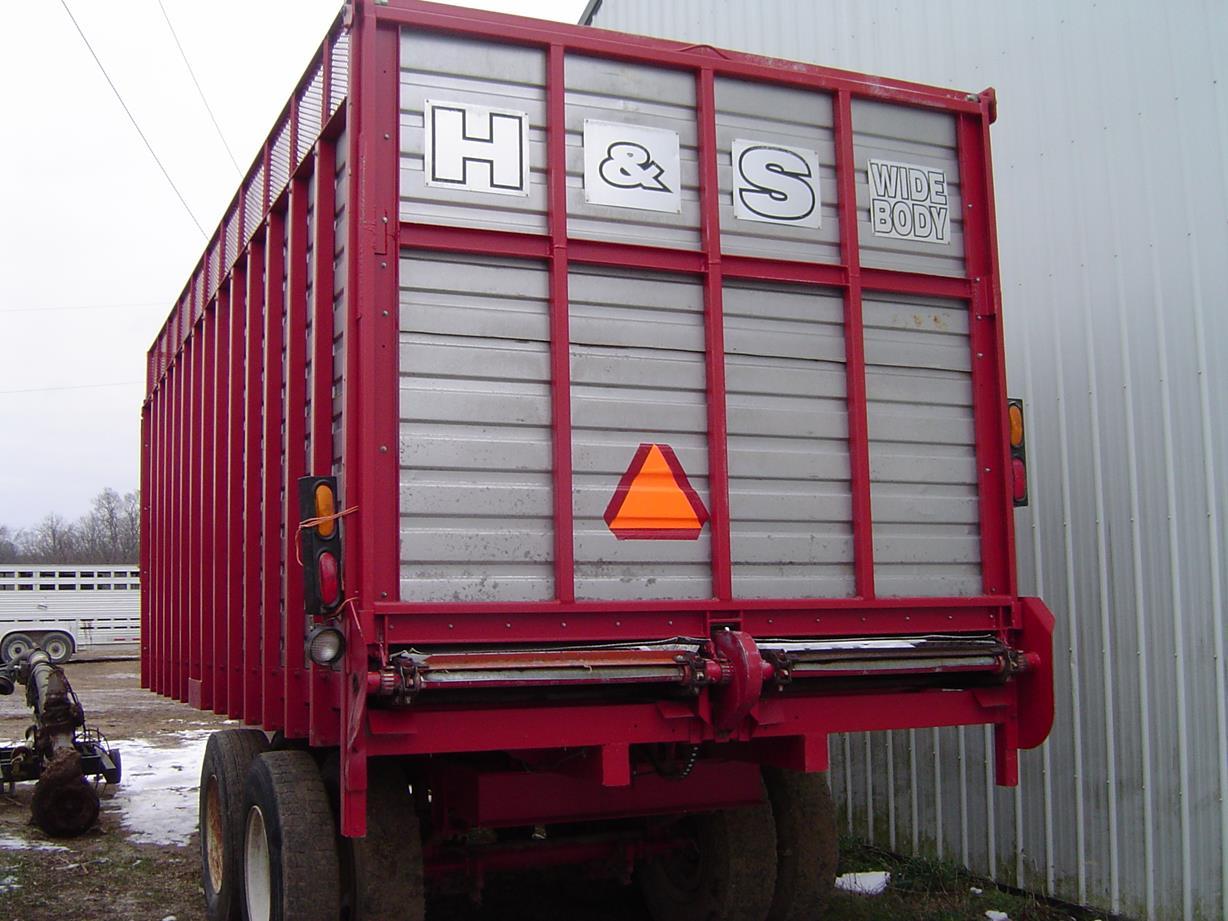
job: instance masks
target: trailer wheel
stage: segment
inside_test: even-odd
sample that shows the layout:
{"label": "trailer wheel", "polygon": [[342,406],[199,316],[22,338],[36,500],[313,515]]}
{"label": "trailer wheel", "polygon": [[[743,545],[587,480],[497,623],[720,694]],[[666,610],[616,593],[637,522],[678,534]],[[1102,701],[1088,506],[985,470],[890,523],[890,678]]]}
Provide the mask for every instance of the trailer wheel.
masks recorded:
{"label": "trailer wheel", "polygon": [[806,773],[766,767],[763,773],[775,821],[777,848],[776,888],[768,921],[818,921],[825,916],[834,887],[838,856],[835,808],[825,774]]}
{"label": "trailer wheel", "polygon": [[[208,738],[202,764],[199,798],[199,822],[203,889],[208,921],[242,921],[242,888],[241,884],[244,822],[244,787],[247,773],[252,760],[268,749],[269,742],[263,732],[253,729],[227,729],[214,732]],[[119,771],[119,751],[111,753],[116,765],[116,783]]]}
{"label": "trailer wheel", "polygon": [[322,777],[310,753],[299,751],[278,751],[262,754],[252,761],[246,783],[243,874],[245,918],[249,921],[336,921],[340,914],[340,874],[333,819]]}
{"label": "trailer wheel", "polygon": [[403,772],[398,764],[372,760],[368,766],[367,833],[365,837],[352,839],[354,921],[423,921],[425,914],[423,859],[419,826],[413,799]]}
{"label": "trailer wheel", "polygon": [[638,872],[639,884],[650,915],[657,921],[763,921],[768,915],[775,889],[776,867],[776,832],[770,804],[766,802],[759,805],[688,817],[679,825],[691,840],[686,846],[646,862]]}
{"label": "trailer wheel", "polygon": [[52,664],[58,665],[68,661],[74,651],[71,637],[62,632],[54,631],[46,634],[41,638],[40,645],[49,658]]}
{"label": "trailer wheel", "polygon": [[29,653],[36,645],[28,635],[20,633],[11,633],[6,636],[0,646],[0,661],[12,663],[21,657]]}

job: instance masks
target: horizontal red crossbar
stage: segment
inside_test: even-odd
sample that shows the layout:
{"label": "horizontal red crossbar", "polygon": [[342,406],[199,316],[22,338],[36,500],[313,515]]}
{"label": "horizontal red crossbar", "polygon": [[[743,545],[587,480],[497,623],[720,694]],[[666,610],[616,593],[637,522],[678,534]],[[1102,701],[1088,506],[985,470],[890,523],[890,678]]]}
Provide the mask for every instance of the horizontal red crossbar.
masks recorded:
{"label": "horizontal red crossbar", "polygon": [[619,641],[631,636],[646,640],[668,639],[677,636],[708,636],[713,625],[736,624],[757,638],[835,637],[938,633],[984,633],[1007,629],[1011,624],[1011,605],[1006,598],[961,599],[871,600],[837,599],[711,601],[644,601],[588,603],[527,603],[494,605],[389,603],[376,605],[376,615],[383,618],[386,642],[399,644],[587,642]]}
{"label": "horizontal red crossbar", "polygon": [[[421,705],[400,709],[370,710],[369,755],[454,753],[590,747],[615,742],[638,744],[677,742],[691,744],[715,738],[713,729],[681,702],[548,705],[432,709]],[[764,701],[756,709],[760,722],[752,732],[755,739],[796,737],[801,726],[808,735],[821,736],[841,732],[993,724],[1012,719],[1013,687],[981,689],[801,696]],[[745,729],[738,738],[748,742],[752,731]]]}

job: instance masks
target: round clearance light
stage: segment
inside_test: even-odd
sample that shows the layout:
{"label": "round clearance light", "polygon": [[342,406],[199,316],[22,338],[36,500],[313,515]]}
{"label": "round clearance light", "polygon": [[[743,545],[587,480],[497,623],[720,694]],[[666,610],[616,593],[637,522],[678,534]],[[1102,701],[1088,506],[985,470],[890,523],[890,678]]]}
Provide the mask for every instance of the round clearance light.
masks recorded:
{"label": "round clearance light", "polygon": [[308,654],[311,660],[317,664],[324,666],[330,666],[339,661],[345,650],[345,642],[342,632],[333,624],[323,624],[314,628],[308,638]]}

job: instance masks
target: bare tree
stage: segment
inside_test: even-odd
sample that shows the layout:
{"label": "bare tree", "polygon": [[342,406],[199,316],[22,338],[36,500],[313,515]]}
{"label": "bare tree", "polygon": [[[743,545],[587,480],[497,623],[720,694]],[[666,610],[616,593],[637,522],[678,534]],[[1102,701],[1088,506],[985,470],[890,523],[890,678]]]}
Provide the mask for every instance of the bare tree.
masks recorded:
{"label": "bare tree", "polygon": [[18,546],[16,540],[16,536],[8,526],[0,525],[0,563],[9,563],[18,561]]}
{"label": "bare tree", "polygon": [[45,562],[70,561],[77,555],[80,542],[74,526],[56,513],[49,513],[32,532],[32,548],[37,555],[34,561]]}
{"label": "bare tree", "polygon": [[0,525],[0,563],[24,562],[35,563],[136,563],[139,554],[140,492],[122,493],[107,487],[93,498],[89,512],[73,523],[54,513],[48,514],[36,527],[14,531],[8,526]]}

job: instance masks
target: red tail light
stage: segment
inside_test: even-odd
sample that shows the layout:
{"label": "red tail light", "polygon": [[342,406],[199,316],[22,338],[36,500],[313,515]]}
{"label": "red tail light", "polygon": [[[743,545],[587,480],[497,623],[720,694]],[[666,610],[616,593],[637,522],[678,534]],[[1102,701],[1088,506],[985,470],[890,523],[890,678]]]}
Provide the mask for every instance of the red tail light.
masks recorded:
{"label": "red tail light", "polygon": [[1027,473],[1025,463],[1018,457],[1012,459],[1012,489],[1013,499],[1016,504],[1027,503]]}
{"label": "red tail light", "polygon": [[317,570],[320,599],[324,605],[331,608],[340,603],[340,576],[338,563],[336,557],[331,553],[326,551],[320,554],[317,559]]}

